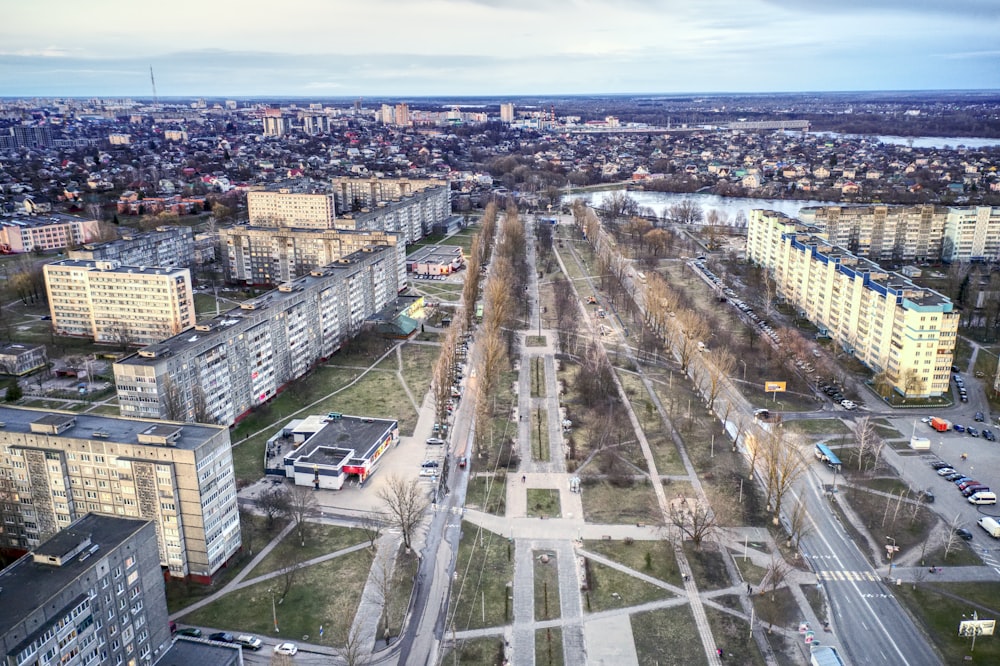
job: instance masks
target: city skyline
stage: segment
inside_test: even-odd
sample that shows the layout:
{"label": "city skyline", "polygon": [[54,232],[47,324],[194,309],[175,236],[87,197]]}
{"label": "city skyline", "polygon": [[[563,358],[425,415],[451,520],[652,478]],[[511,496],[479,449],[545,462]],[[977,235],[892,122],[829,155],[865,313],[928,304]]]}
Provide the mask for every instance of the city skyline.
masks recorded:
{"label": "city skyline", "polygon": [[713,0],[696,4],[672,0],[578,1],[571,4],[500,0],[439,0],[423,3],[377,0],[365,3],[328,3],[306,0],[285,16],[272,17],[229,3],[207,5],[181,0],[165,12],[115,0],[102,0],[88,5],[54,0],[43,3],[17,3],[7,9],[0,35],[0,96],[152,96],[149,67],[154,68],[159,96],[313,96],[496,95],[709,92],[843,91],[1000,88],[1000,8],[989,0],[960,0],[946,5],[928,0],[847,0],[821,9],[788,0]]}

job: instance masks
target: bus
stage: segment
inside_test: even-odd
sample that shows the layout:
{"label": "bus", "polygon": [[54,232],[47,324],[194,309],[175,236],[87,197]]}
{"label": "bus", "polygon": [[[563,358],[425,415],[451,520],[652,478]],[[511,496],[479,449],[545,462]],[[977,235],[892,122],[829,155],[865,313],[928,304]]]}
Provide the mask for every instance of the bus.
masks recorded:
{"label": "bus", "polygon": [[825,462],[827,466],[836,471],[840,471],[842,464],[837,455],[826,445],[822,443],[818,443],[815,448],[815,455],[817,459]]}

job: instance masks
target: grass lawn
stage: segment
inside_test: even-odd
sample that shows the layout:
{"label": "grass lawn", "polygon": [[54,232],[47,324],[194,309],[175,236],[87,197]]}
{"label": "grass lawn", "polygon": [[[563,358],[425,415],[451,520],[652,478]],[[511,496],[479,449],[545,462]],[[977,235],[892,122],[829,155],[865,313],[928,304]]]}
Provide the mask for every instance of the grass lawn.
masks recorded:
{"label": "grass lawn", "polygon": [[495,515],[505,515],[506,483],[506,474],[500,473],[495,475],[490,474],[485,476],[478,474],[469,480],[466,495],[466,506]]}
{"label": "grass lawn", "polygon": [[401,544],[397,556],[389,597],[386,603],[386,611],[388,618],[388,636],[398,636],[407,611],[414,584],[419,562],[414,551],[407,555]]}
{"label": "grass lawn", "polygon": [[457,664],[461,666],[501,666],[505,663],[504,658],[504,639],[497,637],[486,637],[469,640],[464,640],[459,643],[457,650],[453,648],[445,652],[441,660],[442,664]]}
{"label": "grass lawn", "polygon": [[530,517],[546,517],[551,518],[561,516],[560,505],[559,491],[554,489],[527,489],[527,515]]}
{"label": "grass lawn", "polygon": [[[341,644],[345,639],[366,582],[371,560],[370,554],[364,550],[316,565],[301,569],[283,602],[275,608],[280,634],[275,634],[270,609],[272,597],[268,590],[273,589],[280,594],[284,584],[281,578],[265,581],[236,591],[182,618],[182,623],[216,627],[236,632],[247,632],[275,638],[288,638],[331,646]],[[325,628],[324,637],[319,637],[318,631],[320,624]]]}
{"label": "grass lawn", "polygon": [[[876,543],[887,543],[886,538],[890,536],[896,540],[896,545],[904,552],[913,548],[919,548],[924,543],[937,522],[936,515],[917,505],[902,503],[897,499],[874,494],[856,487],[847,487],[838,494],[838,501],[847,501],[857,515],[861,517]],[[880,561],[876,564],[885,563]]]}
{"label": "grass lawn", "polygon": [[723,663],[727,665],[754,666],[766,664],[765,660],[757,648],[756,643],[748,640],[749,634],[749,625],[747,621],[732,615],[710,607],[705,607],[705,612],[717,646],[725,652]]}
{"label": "grass lawn", "polygon": [[756,565],[750,559],[744,560],[740,554],[730,552],[732,556],[737,568],[740,572],[744,581],[748,582],[755,587],[758,587],[766,574],[766,569]]}
{"label": "grass lawn", "polygon": [[696,666],[708,663],[689,605],[679,607],[655,610],[631,615],[631,622],[635,646],[640,666]]}
{"label": "grass lawn", "polygon": [[[458,631],[503,625],[511,621],[513,609],[508,606],[506,583],[513,579],[513,546],[506,537],[479,528],[471,523],[462,522],[462,535],[456,565],[458,577],[452,585],[451,609],[454,628]],[[482,614],[484,594],[485,596],[485,623]]]}
{"label": "grass lawn", "polygon": [[721,589],[728,587],[732,584],[728,577],[727,570],[723,561],[723,554],[713,549],[711,545],[703,542],[702,547],[697,550],[691,542],[685,542],[683,547],[692,571],[692,575],[699,589],[703,591]]}
{"label": "grass lawn", "polygon": [[544,347],[547,343],[547,336],[543,335],[540,336],[536,335],[530,335],[525,337],[525,347]]}
{"label": "grass lawn", "polygon": [[531,392],[531,397],[545,397],[546,389],[546,380],[544,366],[544,359],[540,357],[535,357],[531,359],[531,374],[530,378]]}
{"label": "grass lawn", "polygon": [[275,571],[293,563],[298,563],[368,541],[365,533],[360,529],[349,528],[340,526],[309,523],[305,546],[301,546],[294,528],[248,575],[254,577]]}
{"label": "grass lawn", "polygon": [[557,628],[540,629],[535,632],[535,662],[536,666],[563,666],[564,660],[561,628]]}
{"label": "grass lawn", "polygon": [[638,541],[628,544],[622,541],[600,541],[592,540],[584,542],[584,549],[603,555],[616,562],[659,580],[679,586],[683,583],[672,545],[667,541]]}
{"label": "grass lawn", "polygon": [[968,615],[975,611],[982,617],[992,619],[1000,615],[1000,583],[958,583],[942,586],[935,584],[918,584],[915,591],[910,584],[893,588],[898,596],[921,622],[948,664],[1000,664],[1000,643],[995,636],[981,636],[976,639],[975,651],[971,651],[971,638],[958,636],[957,627],[963,615]]}
{"label": "grass lawn", "polygon": [[263,476],[263,461],[268,433],[264,433],[240,443],[232,448],[234,471],[238,487],[255,482]]}
{"label": "grass lawn", "polygon": [[816,615],[818,620],[822,622],[827,620],[827,609],[824,595],[819,587],[815,585],[810,584],[806,585],[799,585],[808,601],[811,608]]}
{"label": "grass lawn", "polygon": [[549,434],[548,423],[548,410],[543,408],[531,409],[530,424],[530,430],[532,459],[537,461],[548,462],[550,459]]}
{"label": "grass lawn", "polygon": [[589,590],[585,591],[584,609],[589,612],[597,612],[637,605],[651,601],[670,598],[674,596],[671,592],[634,577],[628,574],[588,559],[585,565],[588,571]]}
{"label": "grass lawn", "polygon": [[760,622],[765,625],[790,628],[797,625],[801,618],[801,614],[794,596],[789,589],[786,587],[777,589],[773,593],[769,590],[753,596],[752,601]]}
{"label": "grass lawn", "polygon": [[820,437],[825,437],[835,435],[845,435],[850,434],[850,430],[841,420],[833,419],[808,419],[804,420],[787,420],[783,422],[784,431],[806,435],[814,435]]}
{"label": "grass lawn", "polygon": [[[533,551],[534,571],[534,617],[537,621],[557,619],[561,613],[557,566],[574,566],[573,562],[560,563],[556,561],[555,553],[550,551]],[[547,562],[542,561],[542,556],[547,556]]]}
{"label": "grass lawn", "polygon": [[607,481],[584,477],[582,483],[582,501],[585,520],[592,523],[618,524],[633,523],[659,524],[661,519],[652,488],[648,481],[635,482],[626,487],[616,487]]}

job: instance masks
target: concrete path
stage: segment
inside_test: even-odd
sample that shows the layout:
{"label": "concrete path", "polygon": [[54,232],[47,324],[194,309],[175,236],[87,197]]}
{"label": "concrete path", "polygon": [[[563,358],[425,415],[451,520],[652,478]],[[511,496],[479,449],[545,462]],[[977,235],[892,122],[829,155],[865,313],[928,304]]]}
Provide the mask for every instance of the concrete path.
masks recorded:
{"label": "concrete path", "polygon": [[638,656],[635,648],[630,615],[616,615],[592,620],[585,622],[585,630],[587,641],[587,664],[595,666],[624,666],[639,665]]}
{"label": "concrete path", "polygon": [[383,533],[376,542],[375,554],[350,632],[358,644],[366,649],[373,648],[378,640],[385,638],[381,633],[380,621],[383,616],[383,607],[390,601],[384,597],[392,578],[402,538],[398,532],[389,531]]}

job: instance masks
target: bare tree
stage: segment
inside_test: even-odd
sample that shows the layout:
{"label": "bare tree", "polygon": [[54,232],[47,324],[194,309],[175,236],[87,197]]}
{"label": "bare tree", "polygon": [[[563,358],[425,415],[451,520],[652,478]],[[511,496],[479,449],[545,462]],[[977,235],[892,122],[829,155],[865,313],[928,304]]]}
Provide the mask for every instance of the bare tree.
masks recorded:
{"label": "bare tree", "polygon": [[791,569],[785,560],[778,555],[773,555],[766,569],[762,582],[769,591],[770,600],[775,602],[775,593],[784,583]]}
{"label": "bare tree", "polygon": [[697,499],[680,497],[670,502],[668,509],[668,519],[670,524],[678,528],[682,534],[693,541],[696,548],[700,548],[702,541],[713,533],[718,525],[714,514],[708,505]]}
{"label": "bare tree", "polygon": [[955,550],[957,549],[961,542],[961,540],[956,531],[959,528],[961,520],[961,515],[957,514],[953,520],[946,525],[947,533],[945,541],[944,559],[947,560],[948,556]]}
{"label": "bare tree", "polygon": [[115,342],[122,351],[126,351],[135,344],[135,336],[129,324],[122,319],[118,319],[111,327],[109,331],[113,342]]}
{"label": "bare tree", "polygon": [[806,506],[800,496],[796,501],[789,518],[790,535],[789,544],[798,550],[802,539],[814,532],[814,526]]}
{"label": "bare tree", "polygon": [[375,555],[372,565],[371,574],[371,585],[366,587],[366,592],[369,596],[370,602],[379,606],[381,610],[379,622],[379,629],[382,637],[388,639],[390,629],[388,612],[392,597],[394,571],[398,552],[394,550],[382,549]]}
{"label": "bare tree", "polygon": [[756,462],[760,465],[774,526],[780,524],[780,518],[782,503],[786,494],[806,470],[808,463],[796,444],[786,433],[785,429],[777,428],[762,438],[759,457]]}
{"label": "bare tree", "polygon": [[258,509],[264,513],[266,520],[266,526],[268,530],[272,529],[277,519],[287,514],[288,510],[288,496],[282,487],[269,487],[260,493],[257,497],[256,504]]}
{"label": "bare tree", "polygon": [[866,416],[859,420],[855,428],[855,439],[857,446],[857,458],[858,470],[861,471],[867,467],[868,463],[867,459],[873,455],[876,446],[876,442],[880,439],[869,416]]}
{"label": "bare tree", "polygon": [[347,666],[361,666],[371,662],[371,646],[365,644],[363,633],[359,623],[350,621],[353,616],[349,613],[345,613],[342,622],[349,625],[343,628],[345,639],[338,650],[339,655],[344,661]]}
{"label": "bare tree", "polygon": [[315,490],[308,486],[293,485],[287,492],[288,515],[294,522],[297,535],[300,541],[301,546],[305,546],[305,541],[308,534],[308,527],[307,518],[316,510],[317,504]]}
{"label": "bare tree", "polygon": [[709,351],[707,362],[704,364],[708,372],[707,385],[707,403],[710,410],[714,410],[716,400],[736,365],[736,361],[732,354],[724,347],[719,346]]}
{"label": "bare tree", "polygon": [[381,513],[373,511],[369,511],[362,515],[359,522],[360,526],[369,542],[369,548],[375,550],[375,544],[381,535],[385,525],[387,517]]}
{"label": "bare tree", "polygon": [[429,504],[416,479],[407,480],[395,475],[390,475],[387,480],[386,484],[378,493],[378,497],[384,504],[390,523],[401,531],[404,545],[408,551],[412,547],[411,542],[414,530],[421,520]]}

